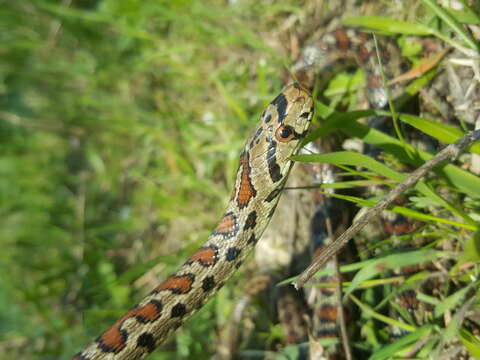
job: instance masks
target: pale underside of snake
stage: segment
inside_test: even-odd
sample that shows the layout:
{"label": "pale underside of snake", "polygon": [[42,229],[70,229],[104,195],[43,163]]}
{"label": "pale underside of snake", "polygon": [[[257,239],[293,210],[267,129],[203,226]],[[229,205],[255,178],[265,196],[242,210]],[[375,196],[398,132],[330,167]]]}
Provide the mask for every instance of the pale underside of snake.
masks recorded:
{"label": "pale underside of snake", "polygon": [[205,242],[176,272],[161,283],[133,308],[117,320],[113,325],[82,351],[72,358],[78,360],[109,359],[113,360],[128,359],[141,359],[151,352],[160,344],[190,316],[203,306],[234,273],[240,266],[261,236],[274,212],[280,195],[293,163],[290,157],[298,150],[301,140],[305,136],[312,118],[313,104],[310,93],[298,84],[288,86],[270,103],[262,114],[259,122],[245,146],[240,156],[240,162],[233,191],[225,213],[216,228]]}

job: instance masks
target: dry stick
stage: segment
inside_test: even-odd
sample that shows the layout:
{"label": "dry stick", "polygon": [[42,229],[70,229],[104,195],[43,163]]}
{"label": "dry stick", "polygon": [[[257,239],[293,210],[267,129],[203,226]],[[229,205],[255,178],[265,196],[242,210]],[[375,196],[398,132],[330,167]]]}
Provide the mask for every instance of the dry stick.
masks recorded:
{"label": "dry stick", "polygon": [[354,236],[368,223],[375,217],[376,217],[384,210],[400,195],[406,190],[412,186],[429,171],[441,162],[450,158],[453,160],[458,157],[465,148],[476,141],[480,140],[480,130],[476,130],[468,133],[456,142],[449,145],[432,158],[410,174],[407,178],[391,190],[385,197],[363,215],[358,218],[344,233],[326,247],[319,256],[315,258],[310,266],[300,274],[296,282],[292,282],[296,289],[300,288],[336,254],[339,250],[345,246],[350,239]]}
{"label": "dry stick", "polygon": [[[337,322],[340,328],[341,342],[344,350],[345,360],[352,360],[352,356],[351,349],[348,336],[346,322],[346,318],[342,301],[342,283],[340,270],[339,263],[337,258],[334,259],[335,270],[335,274],[337,281],[335,281],[336,289],[337,312],[338,312]],[[327,233],[330,238],[334,240],[334,236],[332,228],[332,224],[330,216],[327,216],[326,223]]]}

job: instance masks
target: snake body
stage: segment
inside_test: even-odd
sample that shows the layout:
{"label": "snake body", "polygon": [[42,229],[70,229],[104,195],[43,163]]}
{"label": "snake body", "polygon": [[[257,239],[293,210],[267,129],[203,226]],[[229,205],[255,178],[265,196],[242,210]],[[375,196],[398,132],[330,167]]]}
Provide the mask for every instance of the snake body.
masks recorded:
{"label": "snake body", "polygon": [[176,272],[161,283],[133,308],[118,319],[113,325],[82,351],[72,358],[76,360],[121,359],[140,359],[149,354],[189,317],[204,305],[241,265],[245,258],[261,236],[274,212],[280,195],[293,163],[290,157],[298,150],[301,139],[305,136],[312,117],[313,103],[309,91],[299,85],[294,84],[288,86],[270,103],[262,114],[259,122],[240,155],[240,162],[233,191],[225,213],[216,228],[205,242]]}

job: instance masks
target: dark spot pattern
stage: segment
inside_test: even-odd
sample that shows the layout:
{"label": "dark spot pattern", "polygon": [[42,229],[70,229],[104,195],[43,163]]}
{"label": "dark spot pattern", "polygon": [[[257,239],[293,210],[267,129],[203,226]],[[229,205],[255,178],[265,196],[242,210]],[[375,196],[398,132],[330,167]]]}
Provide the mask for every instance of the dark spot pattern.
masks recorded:
{"label": "dark spot pattern", "polygon": [[155,348],[155,340],[154,336],[150,333],[146,332],[143,332],[137,339],[137,346],[143,347],[147,348],[148,353],[152,352]]}
{"label": "dark spot pattern", "polygon": [[232,247],[227,250],[226,259],[226,260],[230,262],[235,260],[237,258],[241,251],[241,249],[234,247]]}
{"label": "dark spot pattern", "polygon": [[202,288],[204,292],[207,292],[211,290],[215,287],[215,281],[214,276],[208,276],[202,280]]}
{"label": "dark spot pattern", "polygon": [[279,196],[283,188],[283,186],[280,186],[276,188],[266,197],[265,201],[270,202],[272,201]]}
{"label": "dark spot pattern", "polygon": [[268,218],[272,218],[275,212],[276,207],[276,203],[275,206],[274,205],[267,216]]}
{"label": "dark spot pattern", "polygon": [[252,233],[250,237],[247,242],[247,244],[253,244],[251,243],[255,244],[257,240],[255,236],[256,235]]}
{"label": "dark spot pattern", "polygon": [[256,224],[257,214],[255,210],[253,210],[253,211],[249,213],[245,222],[244,229],[244,230],[253,229],[255,228]]}
{"label": "dark spot pattern", "polygon": [[183,317],[187,312],[185,305],[181,303],[178,303],[172,308],[171,313],[171,317]]}
{"label": "dark spot pattern", "polygon": [[269,145],[266,156],[267,160],[268,168],[271,179],[274,183],[280,181],[282,178],[281,170],[276,160],[276,143],[272,141]]}

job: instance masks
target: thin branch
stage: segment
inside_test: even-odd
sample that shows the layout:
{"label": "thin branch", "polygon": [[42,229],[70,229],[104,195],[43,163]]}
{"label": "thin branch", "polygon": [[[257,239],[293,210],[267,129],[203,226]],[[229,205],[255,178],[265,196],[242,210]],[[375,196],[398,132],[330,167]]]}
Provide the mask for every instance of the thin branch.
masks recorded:
{"label": "thin branch", "polygon": [[298,289],[301,287],[318,271],[342,248],[346,245],[348,241],[360,231],[367,224],[389,206],[398,197],[423,177],[428,172],[444,160],[457,158],[464,149],[476,141],[480,140],[480,130],[476,130],[468,133],[454,143],[449,145],[432,158],[410,174],[404,181],[400,183],[387,194],[384,199],[380,201],[373,207],[367,211],[361,216],[339,237],[326,247],[319,256],[315,258],[310,266],[299,275],[298,280],[292,284]]}
{"label": "thin branch", "polygon": [[[340,329],[341,342],[343,347],[346,360],[352,360],[352,353],[347,330],[346,319],[344,308],[342,300],[343,296],[342,287],[342,281],[340,269],[338,260],[335,256],[334,260],[336,281],[335,280],[336,289],[335,294],[336,292],[337,312],[338,314],[337,319],[337,323]],[[329,215],[326,220],[326,224],[328,236],[332,239],[334,239],[334,234],[332,228],[332,221]]]}

